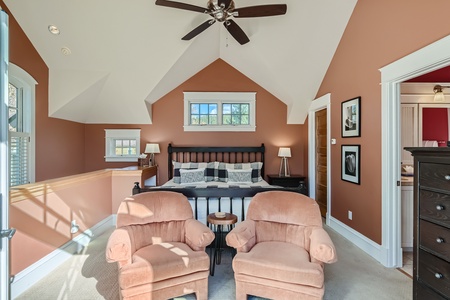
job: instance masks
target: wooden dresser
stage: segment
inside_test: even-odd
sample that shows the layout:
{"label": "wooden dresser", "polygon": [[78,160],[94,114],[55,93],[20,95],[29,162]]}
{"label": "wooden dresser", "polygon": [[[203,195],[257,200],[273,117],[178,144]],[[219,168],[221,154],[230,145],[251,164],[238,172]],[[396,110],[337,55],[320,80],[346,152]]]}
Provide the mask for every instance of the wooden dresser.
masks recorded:
{"label": "wooden dresser", "polygon": [[414,157],[414,168],[415,172],[414,183],[414,236],[413,299],[450,299],[450,148],[405,147]]}

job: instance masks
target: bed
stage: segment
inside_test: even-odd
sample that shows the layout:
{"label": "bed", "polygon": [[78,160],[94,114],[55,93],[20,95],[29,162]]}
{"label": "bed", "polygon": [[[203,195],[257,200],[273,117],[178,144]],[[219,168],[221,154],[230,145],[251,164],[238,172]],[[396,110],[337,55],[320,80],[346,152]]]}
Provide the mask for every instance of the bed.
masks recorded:
{"label": "bed", "polygon": [[185,195],[191,204],[196,219],[206,224],[207,215],[213,212],[220,211],[233,213],[238,217],[238,221],[244,220],[247,207],[254,195],[260,192],[271,190],[281,190],[299,193],[306,193],[303,188],[288,188],[270,185],[264,180],[265,172],[265,145],[249,147],[209,147],[175,146],[168,144],[168,174],[169,181],[159,187],[140,187],[138,182],[134,183],[133,194],[165,190],[179,192]]}

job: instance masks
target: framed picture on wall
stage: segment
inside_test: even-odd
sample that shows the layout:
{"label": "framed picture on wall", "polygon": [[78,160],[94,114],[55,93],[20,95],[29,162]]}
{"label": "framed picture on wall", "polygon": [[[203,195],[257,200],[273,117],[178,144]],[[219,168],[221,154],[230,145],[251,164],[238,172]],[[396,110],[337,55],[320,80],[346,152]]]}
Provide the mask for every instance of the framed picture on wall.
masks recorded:
{"label": "framed picture on wall", "polygon": [[341,168],[341,178],[342,180],[351,182],[356,184],[360,184],[360,145],[342,145],[341,152],[342,159]]}
{"label": "framed picture on wall", "polygon": [[361,106],[361,97],[355,97],[357,98],[350,99],[346,101],[342,102],[341,113],[341,118],[342,136],[343,138],[348,137],[361,137],[361,116],[360,112]]}

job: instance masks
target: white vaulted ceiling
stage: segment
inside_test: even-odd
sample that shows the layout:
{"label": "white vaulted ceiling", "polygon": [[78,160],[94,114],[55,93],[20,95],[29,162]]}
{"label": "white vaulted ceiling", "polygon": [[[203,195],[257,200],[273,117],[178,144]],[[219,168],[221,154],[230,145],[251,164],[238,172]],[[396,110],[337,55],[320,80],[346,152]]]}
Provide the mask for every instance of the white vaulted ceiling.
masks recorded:
{"label": "white vaulted ceiling", "polygon": [[[251,39],[249,43],[241,45],[232,38],[222,24],[218,22],[190,41],[181,41],[182,36],[211,17],[200,13],[155,5],[155,0],[133,0],[129,1],[109,0],[3,0],[49,68],[49,116],[84,123],[148,124],[152,122],[151,105],[173,89],[217,59],[222,59],[285,103],[288,107],[287,123],[302,124],[307,115],[310,102],[314,99],[340,40],[357,0],[290,0],[282,1],[235,0],[236,8],[257,5],[287,3],[287,14],[282,16],[234,19]],[[177,0],[198,6],[206,7],[207,0]],[[48,25],[56,25],[60,30],[60,35],[51,35],[48,30]],[[60,51],[64,47],[70,49],[71,55],[65,55]]]}

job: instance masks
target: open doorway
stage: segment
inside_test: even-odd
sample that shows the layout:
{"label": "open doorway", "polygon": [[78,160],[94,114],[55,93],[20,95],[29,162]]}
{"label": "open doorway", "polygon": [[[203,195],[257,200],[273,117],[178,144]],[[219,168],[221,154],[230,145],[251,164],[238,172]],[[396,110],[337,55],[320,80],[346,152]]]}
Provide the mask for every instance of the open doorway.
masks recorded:
{"label": "open doorway", "polygon": [[440,40],[431,44],[380,69],[382,80],[382,208],[382,247],[385,254],[382,262],[385,266],[392,267],[400,267],[402,263],[401,230],[401,212],[400,208],[401,192],[400,186],[401,176],[401,159],[400,106],[401,83],[424,74],[429,73],[450,65],[450,54],[448,50],[450,47],[450,35]]}
{"label": "open doorway", "polygon": [[435,101],[435,95],[434,91],[436,85],[448,86],[450,79],[450,67],[445,67],[414,78],[401,83],[401,111],[400,115],[401,133],[401,146],[399,150],[401,154],[401,196],[400,200],[401,210],[401,239],[403,271],[412,276],[412,267],[414,228],[414,191],[413,182],[415,170],[413,157],[409,151],[404,150],[404,147],[447,147],[447,141],[450,140],[449,135],[449,125],[450,97],[446,97],[440,101]]}

